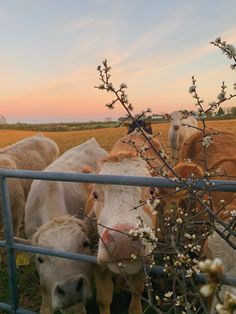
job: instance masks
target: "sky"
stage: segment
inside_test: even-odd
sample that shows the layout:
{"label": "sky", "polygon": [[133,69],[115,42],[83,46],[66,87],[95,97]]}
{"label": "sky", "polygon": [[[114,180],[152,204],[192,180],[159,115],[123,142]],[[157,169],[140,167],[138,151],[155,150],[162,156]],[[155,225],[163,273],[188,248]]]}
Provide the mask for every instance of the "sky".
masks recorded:
{"label": "sky", "polygon": [[[236,0],[200,0],[196,1],[182,0],[102,0],[0,0],[0,114],[4,115],[8,122],[57,122],[92,121],[103,120],[107,117],[115,119],[126,114],[119,103],[112,112],[104,105],[113,99],[112,95],[94,88],[99,82],[97,67],[106,58],[112,69],[112,81],[116,87],[123,82],[128,85],[127,93],[137,113],[148,107],[155,113],[169,112],[180,109],[195,109],[194,101],[188,91],[191,84],[191,76],[195,75],[200,96],[204,99],[206,107],[209,101],[214,101],[219,93],[221,82],[226,80],[229,92],[233,93],[233,84],[236,80],[236,72],[230,69],[230,60],[221,54],[220,50],[209,43],[219,36],[230,44],[236,45]],[[227,106],[234,105],[232,100]]]}

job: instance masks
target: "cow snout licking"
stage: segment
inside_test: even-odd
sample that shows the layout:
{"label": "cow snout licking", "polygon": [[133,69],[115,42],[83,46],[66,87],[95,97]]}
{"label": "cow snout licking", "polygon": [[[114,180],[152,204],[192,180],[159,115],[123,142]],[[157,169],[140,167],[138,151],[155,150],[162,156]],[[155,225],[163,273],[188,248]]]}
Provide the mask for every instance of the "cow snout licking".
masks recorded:
{"label": "cow snout licking", "polygon": [[179,125],[174,125],[173,128],[175,131],[178,131],[180,127]]}
{"label": "cow snout licking", "polygon": [[77,275],[72,278],[62,280],[56,283],[52,291],[52,305],[54,310],[58,310],[71,307],[72,305],[84,302],[87,299],[92,296],[91,288],[88,280],[85,276],[81,275]]}
{"label": "cow snout licking", "polygon": [[103,232],[100,241],[100,245],[104,249],[100,250],[101,254],[98,255],[98,263],[105,263],[113,261],[117,262],[124,261],[130,261],[133,255],[137,256],[137,257],[142,255],[144,250],[144,246],[140,241],[135,239],[129,234],[130,230],[136,229],[136,225],[130,224],[118,224],[108,229],[106,228]]}

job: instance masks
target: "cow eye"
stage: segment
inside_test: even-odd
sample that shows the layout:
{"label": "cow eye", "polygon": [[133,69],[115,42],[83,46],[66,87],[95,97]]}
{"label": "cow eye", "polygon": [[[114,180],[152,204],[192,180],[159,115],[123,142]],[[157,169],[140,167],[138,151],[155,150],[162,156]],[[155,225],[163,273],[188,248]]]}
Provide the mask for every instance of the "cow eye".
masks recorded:
{"label": "cow eye", "polygon": [[91,246],[90,242],[86,240],[86,241],[83,242],[83,248],[90,248]]}
{"label": "cow eye", "polygon": [[150,194],[153,195],[155,194],[155,188],[151,187],[150,188]]}
{"label": "cow eye", "polygon": [[98,199],[98,195],[97,192],[94,191],[93,194],[94,199]]}
{"label": "cow eye", "polygon": [[39,256],[37,259],[40,264],[42,264],[44,262],[43,258]]}

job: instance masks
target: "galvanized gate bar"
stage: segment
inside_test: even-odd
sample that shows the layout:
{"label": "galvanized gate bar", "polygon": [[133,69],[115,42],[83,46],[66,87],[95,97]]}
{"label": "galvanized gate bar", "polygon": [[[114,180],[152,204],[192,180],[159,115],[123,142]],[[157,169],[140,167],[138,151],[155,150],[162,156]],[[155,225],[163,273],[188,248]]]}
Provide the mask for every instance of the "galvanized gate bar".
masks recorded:
{"label": "galvanized gate bar", "polygon": [[[26,170],[4,169],[0,168],[0,177],[2,176],[11,178],[34,179],[40,180],[61,181],[91,183],[103,184],[120,185],[137,186],[158,187],[171,188],[180,187],[184,188],[185,184],[183,182],[175,181],[167,178],[157,177],[128,176],[104,175],[89,174],[79,173],[67,173],[34,171]],[[236,192],[236,181],[212,180],[210,182],[210,186],[208,185],[206,180],[199,180],[194,182],[190,179],[185,182],[189,185],[194,184],[194,189],[202,189],[207,186],[210,190],[215,191]]]}
{"label": "galvanized gate bar", "polygon": [[69,259],[78,260],[85,262],[96,263],[97,261],[96,257],[94,256],[87,255],[74,253],[58,250],[45,248],[43,247],[37,247],[29,245],[15,243],[14,246],[15,249],[32,253],[40,253],[40,254],[52,256],[65,258]]}
{"label": "galvanized gate bar", "polygon": [[[53,256],[82,261],[83,262],[97,263],[97,260],[95,256],[91,256],[82,254],[72,253],[53,249],[49,249],[41,247],[36,247],[28,245],[22,244],[18,244],[14,244],[15,249],[32,253],[40,253],[40,254]],[[222,283],[228,285],[230,285],[236,287],[236,278],[232,278],[225,275],[222,279]],[[161,266],[155,266],[153,267],[148,269],[149,272],[159,274],[159,275],[166,274]],[[206,278],[204,274],[200,273],[197,276],[199,281],[201,282],[205,282]]]}
{"label": "galvanized gate bar", "polygon": [[6,241],[2,240],[0,240],[0,247],[6,247]]}
{"label": "galvanized gate bar", "polygon": [[[14,312],[17,314],[38,314],[38,313],[31,311],[19,308],[20,309],[18,309]],[[0,302],[0,309],[10,312],[11,312],[11,306],[7,304],[3,303]]]}
{"label": "galvanized gate bar", "polygon": [[16,264],[14,244],[14,238],[12,221],[12,217],[10,205],[9,194],[7,180],[5,177],[0,177],[0,189],[2,192],[1,198],[2,200],[3,218],[4,234],[6,240],[7,262],[7,267],[9,282],[8,280],[9,286],[9,293],[11,305],[11,313],[15,313],[15,312],[19,307],[19,301],[17,285],[17,275]]}
{"label": "galvanized gate bar", "polygon": [[38,314],[38,313],[31,311],[20,308],[17,310],[16,309],[16,314]]}
{"label": "galvanized gate bar", "polygon": [[1,303],[0,301],[0,309],[10,312],[11,310],[11,305],[5,303]]}
{"label": "galvanized gate bar", "polygon": [[[150,268],[148,268],[148,272],[151,274],[165,275],[165,276],[167,275],[165,271],[164,273],[164,268],[160,266],[154,266]],[[235,287],[236,287],[236,278],[232,278],[228,276],[222,276],[221,280],[222,284],[229,285]],[[196,276],[197,280],[201,283],[203,283],[207,282],[207,278],[205,274],[203,273],[198,273]]]}

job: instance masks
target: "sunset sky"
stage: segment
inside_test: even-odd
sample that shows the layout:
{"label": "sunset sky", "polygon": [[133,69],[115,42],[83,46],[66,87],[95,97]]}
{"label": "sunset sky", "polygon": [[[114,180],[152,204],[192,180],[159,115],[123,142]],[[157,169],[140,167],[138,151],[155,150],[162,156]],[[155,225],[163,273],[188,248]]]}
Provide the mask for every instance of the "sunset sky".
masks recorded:
{"label": "sunset sky", "polygon": [[[219,36],[230,43],[236,45],[236,0],[201,0],[195,1],[181,0],[41,0],[0,0],[0,38],[1,42],[0,57],[0,114],[4,115],[8,122],[46,122],[102,120],[107,117],[115,118],[124,115],[123,109],[118,105],[112,112],[104,106],[112,100],[112,96],[93,87],[99,83],[97,67],[105,57],[112,67],[112,79],[115,84],[127,82],[129,99],[134,105],[136,113],[149,106],[154,112],[170,112],[177,109],[194,109],[194,102],[188,91],[192,74],[196,76],[200,95],[207,103],[214,100],[219,93],[221,81],[225,80],[230,93],[236,78],[236,72],[230,69],[230,61],[216,48],[208,43]],[[227,106],[236,105],[233,101]]]}

